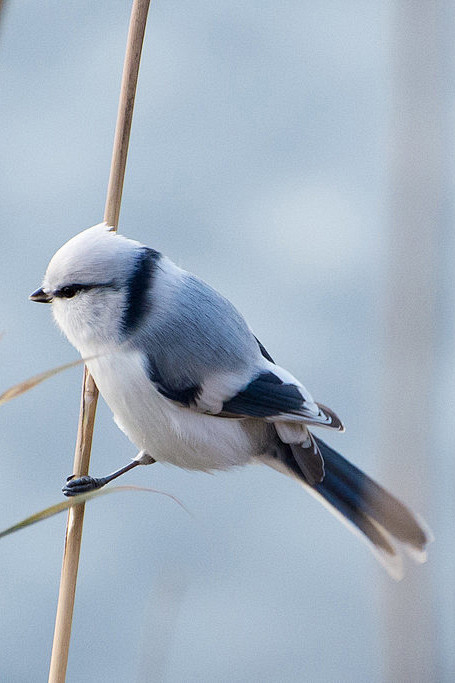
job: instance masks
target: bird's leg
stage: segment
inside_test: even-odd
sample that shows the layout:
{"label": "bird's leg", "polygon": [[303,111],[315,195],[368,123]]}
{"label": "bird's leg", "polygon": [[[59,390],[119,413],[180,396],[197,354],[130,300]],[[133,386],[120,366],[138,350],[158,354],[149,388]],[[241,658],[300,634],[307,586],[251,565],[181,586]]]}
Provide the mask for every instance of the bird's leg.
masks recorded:
{"label": "bird's leg", "polygon": [[104,477],[96,478],[89,476],[84,476],[76,479],[74,474],[67,478],[66,484],[62,489],[65,496],[70,497],[89,492],[102,487],[106,484],[132,469],[138,465],[147,465],[156,462],[153,458],[144,451],[140,451],[136,457],[129,463],[125,466]]}

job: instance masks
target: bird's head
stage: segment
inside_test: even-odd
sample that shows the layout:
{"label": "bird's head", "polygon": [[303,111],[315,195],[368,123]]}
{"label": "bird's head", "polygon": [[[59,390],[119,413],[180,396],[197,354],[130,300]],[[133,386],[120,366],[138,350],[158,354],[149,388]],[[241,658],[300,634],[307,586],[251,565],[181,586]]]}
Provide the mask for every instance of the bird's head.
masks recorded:
{"label": "bird's head", "polygon": [[64,244],[53,256],[47,268],[42,286],[29,297],[32,301],[52,304],[54,318],[71,343],[81,352],[93,352],[100,344],[117,343],[137,324],[138,317],[147,305],[147,295],[154,263],[159,259],[159,253],[121,235],[103,223],[83,231]]}

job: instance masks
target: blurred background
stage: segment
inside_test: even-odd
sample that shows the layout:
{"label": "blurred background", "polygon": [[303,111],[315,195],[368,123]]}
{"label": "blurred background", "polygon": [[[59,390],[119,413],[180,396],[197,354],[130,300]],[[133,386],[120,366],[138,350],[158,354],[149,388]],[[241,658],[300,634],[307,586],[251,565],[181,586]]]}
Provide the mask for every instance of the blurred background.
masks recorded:
{"label": "blurred background", "polygon": [[[211,283],[237,305],[270,353],[345,420],[346,434],[327,437],[332,445],[398,495],[427,520],[436,535],[425,566],[410,566],[404,581],[395,585],[360,541],[291,480],[261,466],[209,476],[158,465],[133,471],[123,481],[161,489],[178,497],[192,513],[191,517],[169,500],[149,493],[123,494],[91,502],[86,514],[67,681],[351,681],[454,681],[455,675],[454,438],[452,412],[455,405],[454,152],[455,2],[445,1],[328,2],[251,0],[247,3],[162,0],[151,5],[142,61],[119,230],[154,247]],[[68,237],[102,220],[131,2],[105,0],[70,3],[9,0],[0,16],[0,154],[2,323],[0,391],[29,376],[77,357],[53,324],[49,309],[29,303],[26,297],[39,286],[49,258]],[[79,408],[81,369],[76,367],[0,409],[0,528],[61,499],[61,484],[71,472]],[[0,541],[0,677],[2,681],[46,681],[48,672],[66,521],[62,515]],[[100,400],[91,466],[94,476],[109,473],[135,455],[135,449],[115,426],[108,409]]]}

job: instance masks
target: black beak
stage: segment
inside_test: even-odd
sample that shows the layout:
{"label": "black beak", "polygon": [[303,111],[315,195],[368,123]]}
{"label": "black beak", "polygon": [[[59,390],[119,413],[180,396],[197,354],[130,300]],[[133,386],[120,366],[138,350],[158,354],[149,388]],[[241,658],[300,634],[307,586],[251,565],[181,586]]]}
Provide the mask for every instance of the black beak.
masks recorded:
{"label": "black beak", "polygon": [[35,302],[46,303],[51,303],[53,298],[51,294],[48,294],[44,292],[42,288],[40,288],[31,294],[29,297],[30,300]]}

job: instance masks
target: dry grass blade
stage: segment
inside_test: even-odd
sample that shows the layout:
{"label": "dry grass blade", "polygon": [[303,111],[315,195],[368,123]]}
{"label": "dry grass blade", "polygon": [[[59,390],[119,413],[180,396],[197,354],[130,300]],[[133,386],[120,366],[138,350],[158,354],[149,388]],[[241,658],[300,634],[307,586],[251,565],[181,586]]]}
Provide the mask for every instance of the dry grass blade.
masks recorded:
{"label": "dry grass blade", "polygon": [[130,485],[125,485],[121,486],[116,486],[79,495],[71,499],[67,499],[42,510],[24,519],[0,532],[0,538],[7,536],[40,521],[44,520],[71,508],[82,504],[96,497],[102,496],[111,493],[127,491],[134,491],[154,493],[169,498],[179,505],[183,510],[188,511],[181,501],[173,495],[163,491],[145,487],[141,487]]}
{"label": "dry grass blade", "polygon": [[9,388],[0,395],[0,406],[25,393],[49,378],[61,372],[81,364],[84,363],[84,359],[78,359],[78,360],[65,364],[44,372],[38,374],[32,377]]}

